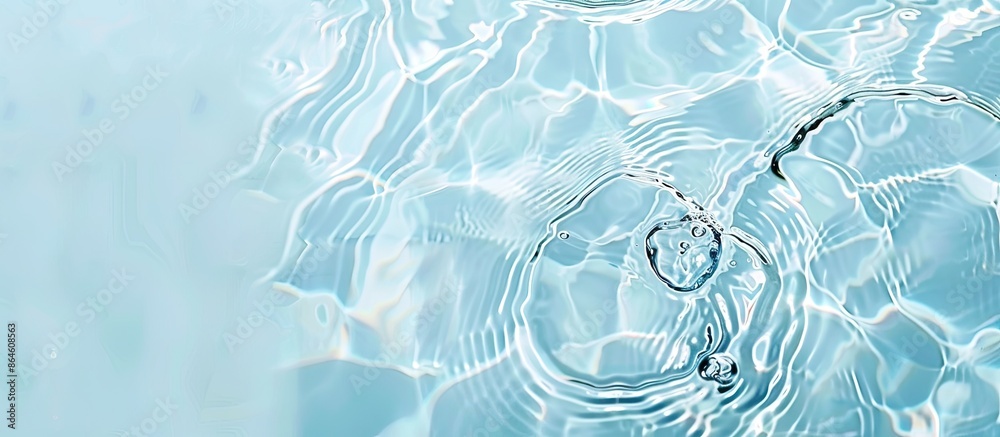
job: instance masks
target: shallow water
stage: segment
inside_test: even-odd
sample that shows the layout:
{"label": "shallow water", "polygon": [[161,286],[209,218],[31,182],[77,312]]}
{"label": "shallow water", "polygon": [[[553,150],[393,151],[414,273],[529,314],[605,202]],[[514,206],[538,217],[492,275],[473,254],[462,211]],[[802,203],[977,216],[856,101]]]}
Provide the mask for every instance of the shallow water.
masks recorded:
{"label": "shallow water", "polygon": [[[299,334],[317,345],[299,351],[309,373],[331,385],[305,402],[322,403],[346,396],[344,416],[318,408],[304,417],[330,432],[390,398],[400,412],[346,427],[353,434],[432,435],[999,435],[1000,345],[998,262],[998,52],[997,5],[950,2],[608,2],[528,1],[509,3],[415,5],[329,11],[340,64],[318,79],[319,91],[290,103],[277,117],[290,117],[294,133],[315,139],[298,153],[330,154],[321,180],[336,180],[305,206],[296,236],[305,242],[290,248],[281,274],[303,307],[321,307],[326,321]],[[310,252],[326,247],[353,260],[327,262],[344,268],[321,281],[295,277]],[[390,383],[364,377],[367,365],[400,376]],[[373,131],[360,129],[361,113],[382,115]]]}
{"label": "shallow water", "polygon": [[[86,430],[83,436],[127,429],[147,413],[129,413],[132,420],[53,407],[57,393],[82,403],[89,392],[114,387],[112,409],[140,408],[169,392],[182,406],[169,425],[179,435],[494,436],[547,435],[766,436],[1000,436],[1000,3],[950,1],[796,2],[542,0],[391,3],[393,2],[240,3],[215,22],[220,7],[129,5],[105,39],[87,20],[113,21],[75,8],[48,30],[77,29],[75,54],[107,43],[102,56],[73,58],[66,65],[132,71],[132,84],[143,77],[131,54],[148,50],[126,35],[154,35],[153,45],[175,78],[145,113],[117,124],[133,132],[110,137],[105,150],[71,175],[52,170],[90,194],[73,203],[67,184],[55,185],[48,159],[62,158],[62,144],[95,126],[93,110],[83,110],[53,153],[8,146],[8,161],[41,163],[43,177],[29,178],[8,165],[8,181],[44,179],[67,205],[7,219],[0,231],[59,214],[84,214],[69,226],[79,229],[108,229],[98,236],[71,238],[74,249],[52,240],[43,228],[8,241],[7,248],[44,244],[30,259],[55,259],[60,253],[89,253],[99,261],[66,262],[37,298],[5,296],[24,330],[22,350],[42,349],[48,333],[75,319],[74,305],[94,291],[62,292],[63,285],[87,276],[99,288],[108,270],[125,262],[146,294],[97,319],[100,332],[65,349],[70,364],[55,365],[24,395],[37,406],[20,419],[39,432]],[[0,89],[22,107],[33,100],[18,84],[40,87],[26,71],[4,73]],[[56,33],[57,43],[32,41],[19,62],[40,66],[75,30]],[[7,115],[4,141],[14,143],[46,125]],[[115,96],[114,76],[83,75],[84,88]],[[233,172],[218,195],[197,191],[223,169]],[[41,280],[7,267],[12,290]],[[13,205],[27,205],[31,195],[15,191]],[[4,254],[12,266],[24,255]]]}

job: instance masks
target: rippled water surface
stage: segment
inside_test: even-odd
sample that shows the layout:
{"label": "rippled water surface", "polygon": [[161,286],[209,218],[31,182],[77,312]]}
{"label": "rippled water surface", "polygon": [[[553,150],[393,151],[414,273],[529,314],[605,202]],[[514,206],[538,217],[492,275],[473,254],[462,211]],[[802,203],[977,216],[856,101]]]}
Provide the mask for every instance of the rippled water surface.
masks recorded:
{"label": "rippled water surface", "polygon": [[[267,361],[295,382],[283,391],[294,411],[277,431],[312,436],[1000,436],[1000,11],[998,1],[906,1],[496,0],[392,2],[337,1],[242,7],[229,26],[247,36],[261,80],[272,84],[278,98],[246,97],[254,105],[273,100],[228,191],[235,192],[230,218],[207,221],[203,239],[261,218],[246,204],[290,205],[266,220],[271,246],[235,245],[224,253],[232,265],[270,253],[269,271],[246,281],[243,288],[274,290],[276,336],[253,339]],[[220,49],[220,69],[236,53]],[[216,347],[234,346],[224,333]]]}
{"label": "rippled water surface", "polygon": [[[531,0],[514,2],[328,4],[316,34],[330,58],[325,71],[302,73],[302,93],[273,115],[291,122],[274,136],[285,147],[276,160],[301,160],[320,187],[304,203],[277,280],[298,298],[302,371],[324,382],[306,398],[310,426],[353,435],[756,435],[959,436],[1000,435],[1000,312],[998,186],[1000,163],[1000,5],[990,2],[764,2]],[[299,274],[318,253],[326,253],[322,277]],[[391,410],[356,422],[372,409]]]}

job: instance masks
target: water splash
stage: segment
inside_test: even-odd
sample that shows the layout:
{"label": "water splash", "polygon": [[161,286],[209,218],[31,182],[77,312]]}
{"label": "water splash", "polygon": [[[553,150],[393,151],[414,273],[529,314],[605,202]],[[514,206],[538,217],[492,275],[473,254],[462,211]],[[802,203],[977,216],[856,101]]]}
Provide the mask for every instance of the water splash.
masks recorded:
{"label": "water splash", "polygon": [[724,386],[730,385],[735,381],[738,374],[738,367],[733,357],[725,354],[714,354],[703,359],[698,370],[699,375],[702,379],[714,381]]}
{"label": "water splash", "polygon": [[[686,292],[697,290],[716,272],[721,256],[721,232],[709,223],[704,223],[698,220],[697,216],[687,215],[677,221],[666,221],[656,224],[647,234],[645,240],[646,253],[651,267],[659,279],[675,291]],[[712,231],[706,232],[706,227]],[[679,251],[672,248],[679,247]]]}

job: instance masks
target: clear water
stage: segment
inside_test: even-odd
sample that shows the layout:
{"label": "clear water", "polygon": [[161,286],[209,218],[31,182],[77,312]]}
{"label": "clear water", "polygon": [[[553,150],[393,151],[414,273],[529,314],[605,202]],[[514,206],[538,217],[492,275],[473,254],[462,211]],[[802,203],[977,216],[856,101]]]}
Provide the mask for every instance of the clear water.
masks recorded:
{"label": "clear water", "polygon": [[[586,1],[580,0],[258,3],[248,0],[206,5],[129,3],[95,8],[72,2],[25,46],[11,44],[0,68],[0,174],[4,185],[3,306],[19,324],[23,366],[71,321],[84,326],[34,380],[23,385],[20,421],[30,435],[108,435],[142,423],[161,399],[171,395],[179,412],[156,424],[161,435],[437,436],[1000,436],[1000,2],[986,1]],[[113,126],[119,133],[67,174],[52,166],[108,113],[119,116],[116,95],[147,78],[153,65],[170,72],[163,90]],[[91,320],[74,311],[122,266],[135,272],[135,293]],[[39,6],[5,6],[4,31],[20,32],[21,19]]]}

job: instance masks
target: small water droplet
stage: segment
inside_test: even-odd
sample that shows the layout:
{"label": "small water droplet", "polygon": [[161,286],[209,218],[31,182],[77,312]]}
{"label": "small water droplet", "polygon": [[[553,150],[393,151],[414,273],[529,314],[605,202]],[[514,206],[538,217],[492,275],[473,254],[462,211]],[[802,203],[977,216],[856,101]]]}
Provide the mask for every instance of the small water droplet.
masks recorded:
{"label": "small water droplet", "polygon": [[727,354],[722,353],[720,354],[714,354],[707,357],[700,363],[698,372],[700,377],[706,380],[713,381],[723,385],[728,385],[734,382],[738,373],[738,369],[735,360]]}
{"label": "small water droplet", "polygon": [[692,236],[698,238],[703,236],[707,233],[704,227],[699,225],[695,225],[692,229]]}
{"label": "small water droplet", "polygon": [[737,264],[738,263],[734,260],[733,260],[729,262],[729,266],[731,267],[735,267]]}
{"label": "small water droplet", "polygon": [[568,239],[570,235],[569,233],[565,231],[562,231],[558,233],[558,237],[561,239]]}

